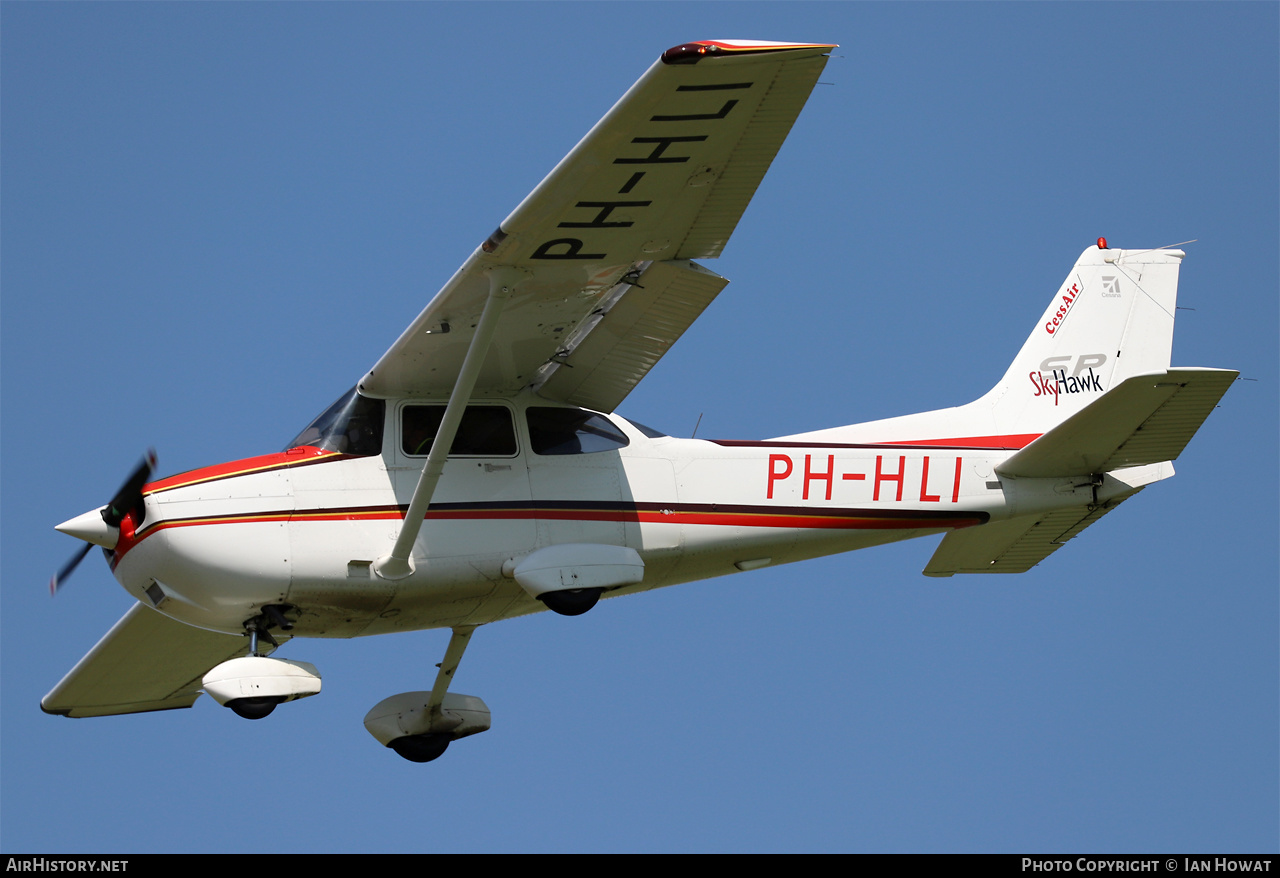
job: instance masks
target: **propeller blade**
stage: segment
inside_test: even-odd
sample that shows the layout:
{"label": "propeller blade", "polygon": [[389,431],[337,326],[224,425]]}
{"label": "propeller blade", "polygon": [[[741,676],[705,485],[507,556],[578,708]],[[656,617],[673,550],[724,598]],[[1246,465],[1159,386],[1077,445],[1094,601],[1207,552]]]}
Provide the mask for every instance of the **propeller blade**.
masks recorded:
{"label": "propeller blade", "polygon": [[[141,506],[143,501],[142,490],[156,465],[157,459],[155,449],[148,449],[142,460],[128,477],[107,506],[100,513],[103,522],[110,528],[118,528],[125,517],[132,511]],[[85,546],[80,550],[54,574],[49,583],[50,595],[55,595],[57,591],[93,547],[94,543],[87,539]],[[83,520],[84,516],[59,526],[60,529]]]}
{"label": "propeller blade", "polygon": [[54,574],[49,583],[49,589],[51,597],[55,595],[59,588],[94,546],[90,543],[86,543],[83,548],[79,551],[60,569]]}
{"label": "propeller blade", "polygon": [[103,519],[109,526],[118,527],[129,512],[142,502],[142,489],[155,467],[157,458],[154,449],[148,449],[147,453],[116,494],[102,513]]}

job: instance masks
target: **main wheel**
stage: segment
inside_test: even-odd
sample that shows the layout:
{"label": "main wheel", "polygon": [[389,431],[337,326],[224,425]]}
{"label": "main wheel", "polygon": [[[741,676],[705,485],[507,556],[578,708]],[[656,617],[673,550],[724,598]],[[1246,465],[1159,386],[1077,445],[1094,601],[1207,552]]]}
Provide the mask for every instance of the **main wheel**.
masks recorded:
{"label": "main wheel", "polygon": [[433,733],[421,734],[423,735],[406,736],[392,740],[388,746],[406,760],[417,763],[424,763],[432,761],[442,755],[448,747],[451,739],[447,734]]}
{"label": "main wheel", "polygon": [[585,613],[595,606],[603,592],[603,588],[587,588],[548,592],[539,595],[539,599],[550,609],[559,614],[567,616],[577,616]]}
{"label": "main wheel", "polygon": [[252,720],[264,718],[272,713],[276,706],[283,700],[275,697],[251,697],[232,700],[225,705],[241,717]]}

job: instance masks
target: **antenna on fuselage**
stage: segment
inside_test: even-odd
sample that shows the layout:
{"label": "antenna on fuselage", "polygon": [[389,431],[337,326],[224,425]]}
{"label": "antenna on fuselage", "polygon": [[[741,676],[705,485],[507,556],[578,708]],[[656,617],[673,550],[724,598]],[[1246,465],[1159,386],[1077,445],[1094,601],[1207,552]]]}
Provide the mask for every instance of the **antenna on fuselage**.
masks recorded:
{"label": "antenna on fuselage", "polygon": [[700,413],[690,438],[696,438],[696,433],[702,419],[704,413],[700,411]]}

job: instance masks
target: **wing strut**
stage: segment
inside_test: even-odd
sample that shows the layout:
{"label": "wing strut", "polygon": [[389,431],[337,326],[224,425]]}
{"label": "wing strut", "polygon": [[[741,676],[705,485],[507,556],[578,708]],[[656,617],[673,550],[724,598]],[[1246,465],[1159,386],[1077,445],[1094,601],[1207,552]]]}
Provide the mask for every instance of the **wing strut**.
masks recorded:
{"label": "wing strut", "polygon": [[372,568],[381,577],[388,580],[404,579],[414,571],[411,554],[467,404],[488,351],[502,311],[514,288],[524,277],[524,272],[507,266],[493,268],[489,273],[490,290],[482,313],[448,402],[445,412],[406,513],[402,528],[390,553],[376,560]]}

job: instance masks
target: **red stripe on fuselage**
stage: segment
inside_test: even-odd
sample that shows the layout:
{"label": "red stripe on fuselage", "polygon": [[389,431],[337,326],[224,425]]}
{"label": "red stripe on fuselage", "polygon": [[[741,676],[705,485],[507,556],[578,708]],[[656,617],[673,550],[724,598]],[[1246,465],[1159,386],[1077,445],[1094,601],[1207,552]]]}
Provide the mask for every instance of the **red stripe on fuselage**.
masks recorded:
{"label": "red stripe on fuselage", "polygon": [[[627,504],[542,501],[503,507],[492,504],[444,504],[428,510],[425,520],[477,520],[528,519],[670,523],[716,526],[811,529],[935,529],[968,527],[986,522],[986,513],[956,512],[948,515],[912,510],[847,509],[753,506],[726,506],[718,504]],[[159,530],[219,524],[238,524],[292,521],[322,521],[401,520],[408,507],[382,506],[224,514],[148,522],[136,533],[132,513],[121,523],[120,538],[113,554],[112,569],[132,547]],[[349,459],[348,455],[306,445],[282,452],[243,459],[184,472],[146,485],[143,493],[148,495],[203,483],[276,470]],[[973,443],[963,447],[1018,448],[1037,437],[1031,434],[1024,436],[995,437],[949,440],[924,440],[914,443],[899,443],[899,447],[921,446],[946,447],[948,443]],[[715,443],[727,446],[856,448],[882,448],[894,446],[725,440]],[[1020,441],[1021,445],[999,444]]]}
{"label": "red stripe on fuselage", "polygon": [[157,493],[191,485],[267,471],[301,466],[347,458],[347,455],[310,446],[301,446],[283,452],[253,457],[191,470],[147,484],[143,490],[144,495]]}
{"label": "red stripe on fuselage", "polygon": [[1014,450],[1021,449],[1037,438],[1042,434],[1012,434],[1006,435],[935,439],[903,440],[891,442],[869,443],[802,442],[780,440],[708,440],[723,447],[742,447],[860,449],[891,449],[924,447],[963,450],[971,449]]}
{"label": "red stripe on fuselage", "polygon": [[956,438],[911,440],[885,444],[902,447],[982,448],[997,450],[1016,450],[1025,447],[1043,434],[1011,434],[1009,435],[987,436]]}
{"label": "red stripe on fuselage", "polygon": [[[933,529],[960,528],[982,524],[988,519],[984,513],[959,512],[948,515],[912,510],[836,509],[810,509],[799,507],[719,506],[712,508],[698,504],[659,506],[648,508],[626,505],[588,507],[565,503],[552,506],[538,505],[478,508],[462,506],[427,510],[425,521],[468,520],[552,520],[609,521],[745,527],[811,529]],[[121,540],[114,555],[116,562],[135,545],[155,533],[165,529],[226,524],[382,520],[402,520],[407,507],[375,506],[216,515],[159,521],[146,526],[140,533],[133,533],[131,517],[121,524]]]}

